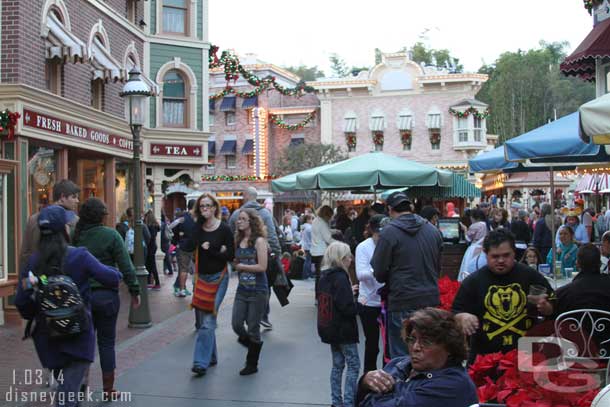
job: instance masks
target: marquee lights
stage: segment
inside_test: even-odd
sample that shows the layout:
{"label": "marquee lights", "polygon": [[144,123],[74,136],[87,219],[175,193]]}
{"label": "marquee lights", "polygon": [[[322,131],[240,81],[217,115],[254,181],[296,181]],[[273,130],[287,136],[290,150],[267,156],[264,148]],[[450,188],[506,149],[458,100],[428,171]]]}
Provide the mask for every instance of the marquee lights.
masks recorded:
{"label": "marquee lights", "polygon": [[259,107],[251,109],[251,115],[252,131],[254,143],[254,162],[253,175],[259,178],[265,179],[267,176],[267,113],[265,108]]}

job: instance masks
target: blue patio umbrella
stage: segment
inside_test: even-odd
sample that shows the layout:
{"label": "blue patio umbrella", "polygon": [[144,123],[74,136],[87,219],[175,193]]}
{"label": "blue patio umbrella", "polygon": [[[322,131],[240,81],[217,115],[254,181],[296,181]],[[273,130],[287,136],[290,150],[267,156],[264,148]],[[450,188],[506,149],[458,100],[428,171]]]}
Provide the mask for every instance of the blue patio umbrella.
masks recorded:
{"label": "blue patio umbrella", "polygon": [[504,145],[480,154],[474,158],[469,160],[470,172],[496,172],[518,168],[519,164],[515,162],[509,162],[505,159],[504,152]]}

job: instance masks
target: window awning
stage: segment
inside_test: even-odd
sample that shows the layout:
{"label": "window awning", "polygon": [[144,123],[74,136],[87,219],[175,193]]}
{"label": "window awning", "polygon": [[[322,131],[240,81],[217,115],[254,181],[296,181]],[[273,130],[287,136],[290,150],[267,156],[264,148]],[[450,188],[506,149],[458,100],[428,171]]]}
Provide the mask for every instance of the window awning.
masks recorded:
{"label": "window awning", "polygon": [[215,99],[209,99],[209,111],[212,112],[215,110]]}
{"label": "window awning", "polygon": [[242,109],[246,109],[253,108],[258,106],[258,96],[252,96],[254,97],[250,97],[243,100],[242,105]]}
{"label": "window awning", "polygon": [[404,131],[410,131],[412,128],[412,116],[408,115],[404,115],[406,116],[400,116],[399,118],[398,129]]}
{"label": "window awning", "polygon": [[215,156],[216,150],[216,148],[215,141],[211,140],[208,140],[208,156]]}
{"label": "window awning", "polygon": [[242,149],[242,154],[245,155],[249,155],[253,154],[253,150],[254,146],[253,139],[247,139]]}
{"label": "window awning", "polygon": [[384,129],[384,117],[372,117],[371,122],[371,131],[383,131]]}
{"label": "window awning", "polygon": [[289,146],[292,147],[297,146],[303,144],[304,144],[304,137],[300,136],[295,136],[297,137],[292,137]]}
{"label": "window awning", "polygon": [[345,119],[344,128],[344,132],[347,133],[355,133],[356,131],[356,118],[347,118]]}
{"label": "window awning", "polygon": [[610,58],[610,18],[600,23],[598,23],[571,55],[566,58],[560,65],[560,69],[566,76],[578,76],[585,80],[591,81],[595,80],[595,62],[596,58]]}
{"label": "window awning", "polygon": [[233,95],[232,97],[224,97],[223,99],[219,110],[223,112],[230,111],[235,111],[236,107],[236,99]]}
{"label": "window awning", "polygon": [[220,155],[236,155],[236,140],[225,140],[222,146],[220,151]]}
{"label": "window awning", "polygon": [[440,129],[441,127],[441,115],[439,114],[429,114],[427,117],[427,125],[428,129]]}
{"label": "window awning", "polygon": [[122,71],[119,64],[109,52],[100,42],[97,38],[94,38],[91,45],[91,51],[90,60],[93,67],[93,80],[100,79],[107,81],[111,80],[115,82],[119,80],[123,79]]}
{"label": "window awning", "polygon": [[47,16],[46,26],[48,30],[46,37],[49,43],[46,56],[48,59],[59,58],[63,59],[64,61],[69,60],[73,62],[83,62],[86,58],[86,45],[72,33],[68,31],[55,15],[50,11]]}

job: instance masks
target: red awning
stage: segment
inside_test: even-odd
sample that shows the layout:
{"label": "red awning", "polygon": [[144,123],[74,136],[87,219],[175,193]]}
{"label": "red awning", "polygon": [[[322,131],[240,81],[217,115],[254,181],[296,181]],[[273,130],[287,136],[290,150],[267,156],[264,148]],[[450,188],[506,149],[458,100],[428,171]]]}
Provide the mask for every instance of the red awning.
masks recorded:
{"label": "red awning", "polygon": [[561,63],[560,68],[563,73],[568,76],[578,76],[587,81],[593,81],[595,78],[595,58],[600,57],[610,57],[610,18],[596,25],[593,29],[572,54]]}

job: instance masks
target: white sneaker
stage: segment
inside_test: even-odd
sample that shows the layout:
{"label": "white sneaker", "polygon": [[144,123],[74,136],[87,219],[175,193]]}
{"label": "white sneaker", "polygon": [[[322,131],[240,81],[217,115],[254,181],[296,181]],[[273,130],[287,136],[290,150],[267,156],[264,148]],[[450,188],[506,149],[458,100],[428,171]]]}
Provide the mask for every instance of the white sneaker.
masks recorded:
{"label": "white sneaker", "polygon": [[178,297],[186,297],[187,295],[186,290],[180,290],[178,293]]}

